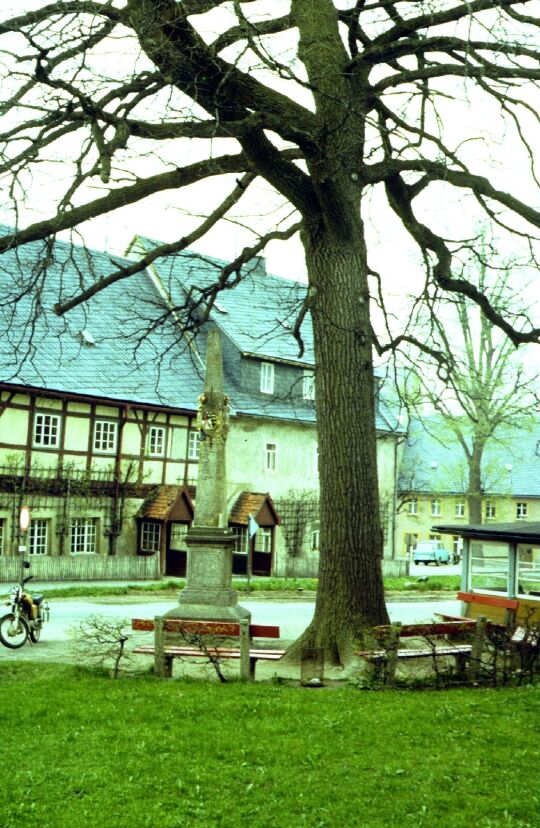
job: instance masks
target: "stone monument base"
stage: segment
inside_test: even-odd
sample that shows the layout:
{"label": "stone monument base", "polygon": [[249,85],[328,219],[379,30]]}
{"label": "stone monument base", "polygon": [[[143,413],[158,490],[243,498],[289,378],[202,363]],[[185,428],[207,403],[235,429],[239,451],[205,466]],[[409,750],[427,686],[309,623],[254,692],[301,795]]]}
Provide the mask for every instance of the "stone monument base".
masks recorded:
{"label": "stone monument base", "polygon": [[235,540],[234,534],[228,528],[196,526],[190,529],[186,536],[188,551],[187,585],[180,594],[178,606],[167,612],[164,617],[174,618],[208,620],[238,620],[242,618],[251,618],[251,613],[237,603],[237,592],[231,587],[232,571],[232,552]]}

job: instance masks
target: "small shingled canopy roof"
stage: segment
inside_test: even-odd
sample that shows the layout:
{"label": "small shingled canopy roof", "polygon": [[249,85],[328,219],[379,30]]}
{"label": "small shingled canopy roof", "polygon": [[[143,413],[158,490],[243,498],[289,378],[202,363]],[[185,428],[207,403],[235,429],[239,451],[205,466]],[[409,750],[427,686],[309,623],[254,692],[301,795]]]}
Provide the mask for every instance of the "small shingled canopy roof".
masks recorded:
{"label": "small shingled canopy roof", "polygon": [[478,540],[487,540],[514,543],[540,544],[540,522],[533,522],[527,523],[518,520],[517,522],[461,525],[440,525],[432,526],[433,530],[444,534],[451,534]]}
{"label": "small shingled canopy roof", "polygon": [[144,501],[137,516],[140,519],[167,521],[189,522],[193,519],[194,509],[187,487],[175,485],[161,485]]}
{"label": "small shingled canopy roof", "polygon": [[242,492],[237,499],[231,510],[229,517],[229,522],[233,524],[242,525],[247,525],[249,516],[252,515],[260,526],[274,526],[280,523],[280,519],[271,497],[268,493],[264,493]]}

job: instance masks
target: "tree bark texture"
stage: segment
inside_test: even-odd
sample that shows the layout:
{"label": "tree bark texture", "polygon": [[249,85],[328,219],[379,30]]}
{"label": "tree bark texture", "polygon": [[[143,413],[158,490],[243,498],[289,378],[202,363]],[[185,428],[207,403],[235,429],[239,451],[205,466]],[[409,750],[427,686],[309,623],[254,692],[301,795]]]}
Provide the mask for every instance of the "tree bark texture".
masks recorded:
{"label": "tree bark texture", "polygon": [[468,482],[467,499],[469,516],[468,517],[469,523],[476,524],[482,523],[482,499],[483,495],[481,463],[485,444],[475,440],[468,461],[469,480]]}
{"label": "tree bark texture", "polygon": [[319,237],[316,241],[304,239],[308,266],[317,371],[317,393],[316,400],[319,445],[320,509],[321,554],[318,591],[314,620],[296,646],[311,646],[324,648],[327,660],[341,664],[348,660],[355,641],[361,639],[365,627],[388,622],[383,590],[381,567],[383,540],[380,522],[377,471],[374,389],[366,263],[362,225],[358,219],[355,235],[347,241]]}

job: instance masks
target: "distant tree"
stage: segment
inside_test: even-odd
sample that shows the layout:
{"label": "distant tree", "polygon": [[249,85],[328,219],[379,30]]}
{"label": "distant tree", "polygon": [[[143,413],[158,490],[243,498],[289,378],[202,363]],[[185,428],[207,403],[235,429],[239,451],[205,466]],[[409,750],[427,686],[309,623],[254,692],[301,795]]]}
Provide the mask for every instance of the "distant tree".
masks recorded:
{"label": "distant tree", "polygon": [[[301,322],[310,313],[314,331],[321,496],[320,579],[314,619],[298,646],[322,646],[328,659],[343,663],[366,626],[387,622],[381,567],[383,543],[379,508],[374,407],[373,348],[381,355],[412,339],[405,326],[389,327],[387,335],[374,332],[378,304],[388,322],[387,298],[401,265],[400,255],[374,269],[376,233],[391,252],[400,237],[416,251],[428,286],[477,303],[490,323],[501,328],[515,344],[539,341],[539,326],[519,326],[468,278],[456,278],[454,271],[469,233],[468,215],[479,211],[515,244],[528,244],[533,263],[540,217],[534,152],[540,70],[539,27],[533,0],[420,0],[414,3],[389,0],[273,0],[66,0],[39,5],[21,0],[15,16],[0,22],[2,61],[0,168],[5,199],[10,197],[17,229],[0,237],[0,252],[83,225],[86,221],[136,203],[155,211],[157,193],[179,194],[177,206],[190,205],[189,185],[212,181],[205,218],[171,242],[150,250],[130,267],[111,266],[110,274],[56,307],[61,314],[107,286],[196,241],[228,216],[256,180],[264,181],[281,208],[276,225],[253,218],[253,243],[195,297],[204,318],[217,294],[239,278],[240,267],[272,241],[301,234],[310,288],[293,329],[302,354]],[[498,151],[497,141],[507,145],[500,166],[522,159],[526,182],[514,180],[510,194],[495,162],[490,169],[485,160]],[[47,190],[48,216],[31,224],[24,203],[32,205],[39,188]],[[467,210],[451,211],[448,205],[457,194],[468,197]],[[42,176],[52,160],[59,187],[55,189]],[[36,283],[46,276],[47,246],[41,268],[36,268]],[[474,129],[470,122],[472,111],[488,113]],[[230,193],[224,196],[217,179],[229,181]],[[430,342],[416,342],[427,354]]]}
{"label": "distant tree", "polygon": [[[525,368],[513,343],[489,322],[473,303],[463,296],[457,296],[453,300],[435,299],[425,326],[431,343],[442,354],[438,372],[432,366],[423,364],[421,356],[415,358],[415,365],[405,389],[405,397],[413,411],[421,416],[426,404],[444,417],[445,425],[455,437],[463,452],[464,464],[458,464],[451,472],[456,488],[463,491],[467,501],[469,522],[482,523],[482,501],[491,470],[485,462],[485,451],[491,440],[505,440],[505,427],[526,427],[530,424],[533,411],[538,409],[538,373]],[[506,265],[494,275],[489,273],[488,250],[484,248],[477,263],[477,287],[494,306],[517,318],[516,324],[520,324],[517,300],[509,288],[512,271],[511,265]],[[469,272],[467,277],[472,281],[475,277]]]}

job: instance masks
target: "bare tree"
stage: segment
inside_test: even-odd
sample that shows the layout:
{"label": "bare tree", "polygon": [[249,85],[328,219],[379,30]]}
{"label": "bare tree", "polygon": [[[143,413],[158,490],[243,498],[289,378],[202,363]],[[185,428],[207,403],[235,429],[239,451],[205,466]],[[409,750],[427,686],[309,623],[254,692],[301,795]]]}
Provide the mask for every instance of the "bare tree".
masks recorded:
{"label": "bare tree", "polygon": [[[436,206],[463,195],[470,214],[482,212],[512,244],[526,245],[533,263],[540,221],[531,132],[538,128],[539,24],[533,0],[418,0],[414,3],[389,0],[226,0],[66,0],[46,4],[1,22],[4,124],[0,138],[0,173],[19,220],[17,230],[0,238],[0,251],[77,227],[93,218],[162,193],[181,193],[197,182],[238,178],[227,197],[211,205],[199,226],[170,243],[149,251],[129,268],[112,266],[110,275],[56,308],[60,314],[159,257],[182,249],[226,217],[256,179],[264,180],[282,200],[281,224],[256,227],[253,244],[217,278],[215,290],[199,294],[202,311],[211,307],[216,289],[226,289],[239,275],[240,265],[263,249],[267,241],[301,233],[310,286],[293,331],[302,350],[301,323],[309,311],[314,329],[321,492],[320,582],[315,615],[301,645],[324,647],[328,659],[343,661],[365,626],[387,622],[381,574],[382,539],[378,499],[372,349],[383,353],[413,338],[406,326],[396,331],[385,304],[397,264],[368,262],[368,247],[376,230],[393,246],[400,233],[417,253],[427,281],[435,291],[467,296],[515,343],[539,341],[539,327],[518,326],[468,279],[454,276],[455,264],[471,234],[466,212],[437,216]],[[474,133],[465,115],[483,105],[497,112],[496,140],[513,142],[503,161],[523,154],[528,182],[511,193],[499,169],[484,162],[499,147],[480,123]],[[46,218],[33,223],[25,218],[24,205],[48,160],[56,160],[64,186]],[[379,305],[386,328],[375,335],[372,312]],[[466,139],[473,137],[483,146],[474,153]],[[436,356],[429,343],[417,343]]]}
{"label": "bare tree", "polygon": [[[468,503],[468,516],[471,523],[482,523],[482,499],[490,484],[490,468],[485,459],[486,448],[495,440],[505,443],[509,430],[515,440],[515,428],[531,426],[531,415],[537,407],[538,373],[525,368],[512,342],[499,329],[494,328],[474,303],[464,296],[459,295],[450,300],[436,301],[429,308],[429,317],[425,322],[430,340],[445,357],[445,363],[438,366],[438,371],[416,359],[413,371],[414,392],[409,401],[418,413],[426,402],[443,417],[444,424],[455,437],[463,453],[463,479],[457,490],[463,491]],[[523,325],[516,296],[509,287],[513,268],[508,262],[498,267],[496,254],[484,245],[477,250],[476,275],[468,272],[468,281],[473,282],[493,306],[516,318],[516,326]],[[448,472],[449,481],[460,474],[460,466]],[[491,480],[492,486],[500,481]]]}
{"label": "bare tree", "polygon": [[130,662],[132,657],[125,646],[131,636],[129,631],[130,625],[129,619],[114,619],[101,615],[92,615],[72,628],[70,632],[78,656],[87,661],[96,665],[104,666],[112,663],[112,677],[116,679],[119,675],[122,662]]}

